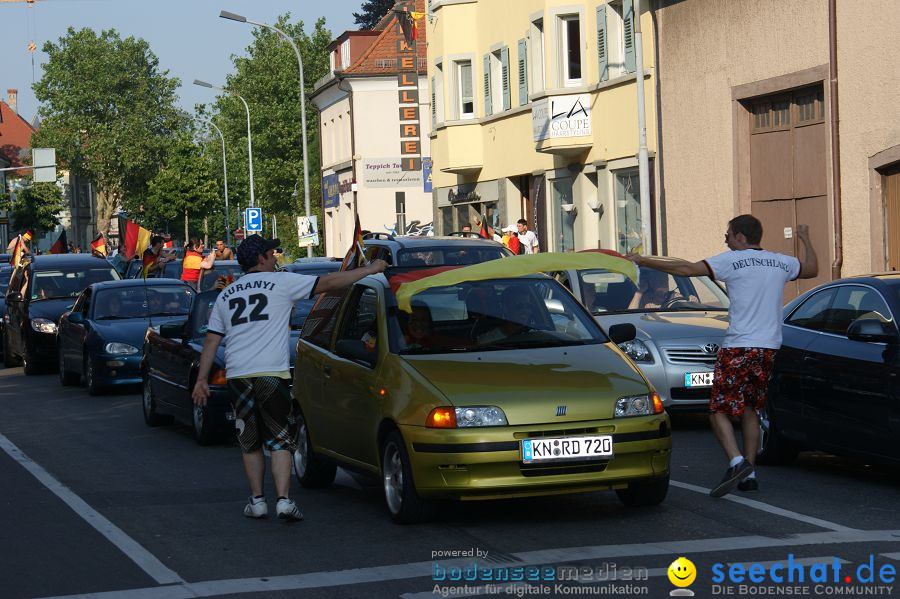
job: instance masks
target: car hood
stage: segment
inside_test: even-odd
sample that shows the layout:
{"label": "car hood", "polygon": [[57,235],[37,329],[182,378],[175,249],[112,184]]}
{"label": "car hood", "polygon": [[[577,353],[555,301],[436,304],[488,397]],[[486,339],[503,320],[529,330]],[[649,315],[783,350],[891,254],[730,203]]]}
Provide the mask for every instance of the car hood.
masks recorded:
{"label": "car hood", "polygon": [[31,301],[28,307],[28,314],[31,319],[38,318],[43,318],[51,320],[58,324],[60,318],[74,303],[76,298],[60,298],[58,299],[51,299]]}
{"label": "car hood", "polygon": [[[147,318],[135,318],[133,319],[111,320],[97,320],[91,321],[91,328],[94,336],[104,343],[116,342],[129,344],[138,348],[142,347],[145,334],[150,324]],[[172,321],[184,320],[184,316],[178,317],[153,317],[153,327]]]}
{"label": "car hood", "polygon": [[[612,418],[615,400],[622,396],[648,393],[648,385],[633,364],[612,344],[449,354],[407,355],[400,356],[424,377],[455,406],[497,406],[504,410],[510,425],[560,423]],[[565,416],[557,416],[558,406],[566,406]]]}
{"label": "car hood", "polygon": [[677,311],[667,312],[649,312],[595,315],[595,320],[606,330],[615,324],[630,323],[635,326],[638,339],[666,340],[689,339],[707,339],[711,341],[717,341],[724,337],[728,324],[728,317],[727,312]]}

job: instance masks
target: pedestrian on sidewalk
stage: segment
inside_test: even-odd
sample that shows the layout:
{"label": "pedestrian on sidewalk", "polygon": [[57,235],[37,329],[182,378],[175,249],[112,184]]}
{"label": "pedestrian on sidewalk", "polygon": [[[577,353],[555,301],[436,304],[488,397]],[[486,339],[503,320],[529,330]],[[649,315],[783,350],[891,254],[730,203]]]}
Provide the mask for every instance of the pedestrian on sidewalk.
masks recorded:
{"label": "pedestrian on sidewalk", "polygon": [[[724,239],[730,251],[693,263],[676,258],[630,255],[635,264],[679,276],[709,276],[726,284],[730,300],[729,323],[725,338],[717,356],[709,408],[711,425],[717,439],[729,459],[729,466],[722,480],[709,494],[714,497],[722,497],[736,486],[745,491],[758,491],[755,469],[755,461],[759,446],[759,428],[757,412],[765,406],[775,356],[782,343],[782,314],[784,285],[791,280],[814,278],[818,273],[817,257],[809,238],[807,225],[798,225],[796,234],[804,247],[804,259],[766,251],[760,245],[763,233],[762,223],[752,215],[744,214],[730,220]],[[738,448],[731,420],[740,420],[742,428],[743,454]]]}
{"label": "pedestrian on sidewalk", "polygon": [[229,390],[234,409],[245,474],[252,494],[243,512],[246,517],[263,518],[269,513],[263,490],[265,467],[264,446],[271,453],[271,468],[278,497],[275,510],[279,518],[289,521],[302,520],[302,513],[289,495],[292,455],[296,448],[296,404],[289,389],[289,322],[291,311],[296,301],[311,298],[321,293],[343,289],[366,276],[384,271],[387,263],[378,259],[364,267],[317,277],[288,272],[275,272],[275,248],[280,246],[279,239],[267,240],[258,235],[251,235],[238,247],[237,258],[245,275],[220,292],[211,313],[192,397],[196,406],[205,406],[209,396],[208,379],[218,345],[225,340],[225,363]]}

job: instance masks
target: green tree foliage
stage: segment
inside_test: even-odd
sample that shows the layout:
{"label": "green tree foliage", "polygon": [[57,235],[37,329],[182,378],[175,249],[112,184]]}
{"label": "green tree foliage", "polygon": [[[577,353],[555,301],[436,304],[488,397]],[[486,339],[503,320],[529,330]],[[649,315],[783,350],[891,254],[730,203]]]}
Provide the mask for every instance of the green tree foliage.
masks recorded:
{"label": "green tree foliage", "polygon": [[22,232],[29,230],[33,232],[36,238],[54,229],[60,222],[59,215],[66,205],[66,201],[59,186],[54,183],[37,183],[17,193],[15,203],[11,201],[11,194],[0,194],[0,209],[8,210],[11,218],[12,230]]}
{"label": "green tree foliage", "polygon": [[176,92],[179,81],[159,69],[158,60],[144,40],[130,37],[123,40],[114,29],[99,34],[88,28],[77,30],[71,27],[57,43],[47,42],[42,49],[48,56],[42,79],[33,86],[36,96],[41,103],[40,114],[42,125],[31,141],[35,147],[55,147],[58,161],[77,175],[90,177],[98,187],[97,227],[107,233],[110,218],[118,205],[133,213],[146,198],[148,183],[157,174],[165,156],[168,143],[175,132],[183,128],[187,116],[175,108]]}
{"label": "green tree foliage", "polygon": [[[277,215],[279,234],[286,246],[296,242],[296,217],[305,213],[302,162],[299,73],[296,56],[290,45],[275,32],[264,28],[257,28],[246,55],[233,57],[236,71],[227,78],[226,88],[240,94],[248,103],[251,115],[255,193],[256,205],[263,208],[266,218],[266,234],[271,232],[269,216]],[[229,95],[223,95],[217,98],[211,110],[213,120],[222,130],[226,138],[232,230],[238,226],[236,205],[244,209],[250,204],[246,112],[240,100]],[[303,61],[305,94],[312,93],[315,82],[329,73],[328,47],[332,38],[323,18],[317,21],[311,35],[305,32],[303,22],[290,23],[290,15],[282,15],[275,25],[292,37],[300,50]],[[307,100],[306,107],[309,181],[312,212],[321,218],[321,183],[317,109]],[[213,135],[208,140],[208,154],[215,160],[221,161],[221,149],[217,136]],[[224,230],[223,221],[218,220],[210,235],[221,235]],[[221,162],[217,175],[221,184]]]}
{"label": "green tree foliage", "polygon": [[395,3],[394,0],[365,0],[362,4],[360,13],[353,12],[355,24],[359,25],[361,29],[373,29],[378,22],[391,10]]}

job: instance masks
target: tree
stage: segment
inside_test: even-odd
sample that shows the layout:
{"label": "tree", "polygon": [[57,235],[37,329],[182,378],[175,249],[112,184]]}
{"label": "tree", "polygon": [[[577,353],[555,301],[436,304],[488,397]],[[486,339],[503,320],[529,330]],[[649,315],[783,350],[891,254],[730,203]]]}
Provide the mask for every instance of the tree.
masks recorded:
{"label": "tree", "polygon": [[58,43],[47,42],[42,49],[49,56],[41,80],[34,85],[36,97],[42,104],[40,110],[42,126],[32,139],[33,147],[55,147],[58,162],[76,174],[93,179],[98,189],[97,228],[106,233],[114,210],[120,205],[133,212],[146,198],[148,182],[158,173],[172,134],[182,128],[187,116],[175,108],[176,90],[180,82],[159,69],[158,60],[144,40],[131,37],[122,40],[114,29],[98,34],[87,28],[76,31],[71,26]]}
{"label": "tree", "polygon": [[361,29],[373,29],[378,22],[392,9],[395,3],[394,0],[365,0],[361,7],[362,13],[353,13],[355,24],[359,25]]}
{"label": "tree", "polygon": [[17,193],[16,201],[12,203],[10,194],[0,194],[0,209],[9,210],[13,231],[25,232],[30,229],[36,238],[53,229],[60,223],[59,214],[66,206],[65,198],[59,186],[54,183],[37,183]]}

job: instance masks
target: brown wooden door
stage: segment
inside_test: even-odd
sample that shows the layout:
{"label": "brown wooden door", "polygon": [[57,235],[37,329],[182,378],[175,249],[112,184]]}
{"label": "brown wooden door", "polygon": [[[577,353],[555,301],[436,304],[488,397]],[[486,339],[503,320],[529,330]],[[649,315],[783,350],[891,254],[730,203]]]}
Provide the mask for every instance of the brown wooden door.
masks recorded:
{"label": "brown wooden door", "polygon": [[900,165],[885,173],[883,182],[885,209],[887,220],[887,246],[888,250],[887,263],[888,269],[894,271],[900,270]]}

